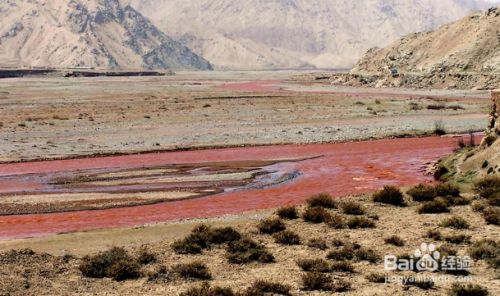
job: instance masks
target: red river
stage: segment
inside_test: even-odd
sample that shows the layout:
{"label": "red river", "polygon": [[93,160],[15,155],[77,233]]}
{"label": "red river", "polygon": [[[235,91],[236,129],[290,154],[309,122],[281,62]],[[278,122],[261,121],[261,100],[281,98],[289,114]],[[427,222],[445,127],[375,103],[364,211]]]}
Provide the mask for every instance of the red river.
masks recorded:
{"label": "red river", "polygon": [[457,145],[457,139],[434,137],[420,138],[395,139],[329,144],[292,145],[228,148],[193,151],[165,152],[134,155],[5,164],[0,164],[0,177],[7,178],[11,182],[4,182],[0,188],[0,194],[12,186],[19,186],[15,178],[31,174],[70,172],[78,170],[107,168],[120,169],[151,167],[170,164],[179,164],[213,162],[253,160],[306,159],[298,162],[284,162],[274,165],[272,169],[287,172],[300,172],[299,176],[292,180],[272,187],[260,189],[245,189],[187,200],[132,207],[90,211],[67,212],[51,214],[36,214],[0,217],[0,240],[50,235],[65,232],[120,227],[129,227],[153,223],[196,218],[206,218],[272,208],[284,205],[303,203],[312,193],[327,192],[337,197],[345,195],[369,192],[387,185],[405,186],[423,182],[429,182],[433,179],[424,173],[427,166],[441,157],[452,152]]}

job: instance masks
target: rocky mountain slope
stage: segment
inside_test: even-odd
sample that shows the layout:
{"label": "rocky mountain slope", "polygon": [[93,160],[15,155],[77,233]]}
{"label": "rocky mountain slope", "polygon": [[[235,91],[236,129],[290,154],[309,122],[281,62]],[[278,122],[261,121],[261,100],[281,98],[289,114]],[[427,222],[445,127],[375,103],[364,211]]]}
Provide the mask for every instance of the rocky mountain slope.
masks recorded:
{"label": "rocky mountain slope", "polygon": [[441,27],[437,30],[430,32],[411,34],[383,49],[373,48],[363,57],[347,76],[341,77],[333,82],[359,85],[378,86],[391,86],[453,88],[483,88],[492,89],[500,87],[500,8],[492,8],[487,11],[473,14],[453,23]]}
{"label": "rocky mountain slope", "polygon": [[0,3],[0,66],[39,66],[62,67],[89,67],[123,69],[211,69],[211,64],[156,28],[150,21],[128,5],[115,0],[3,0]]}
{"label": "rocky mountain slope", "polygon": [[480,0],[336,0],[131,0],[131,5],[148,17],[162,30],[179,40],[219,68],[249,69],[313,67],[322,68],[351,68],[368,49],[375,46],[384,46],[408,33],[433,29],[440,25],[456,20],[468,14],[473,10],[484,8],[490,5]]}

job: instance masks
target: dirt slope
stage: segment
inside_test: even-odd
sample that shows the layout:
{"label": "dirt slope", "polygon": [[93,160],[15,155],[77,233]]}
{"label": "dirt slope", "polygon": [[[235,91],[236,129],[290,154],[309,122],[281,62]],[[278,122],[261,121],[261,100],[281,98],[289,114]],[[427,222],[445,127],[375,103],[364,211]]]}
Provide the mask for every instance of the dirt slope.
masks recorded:
{"label": "dirt slope", "polygon": [[0,2],[0,66],[40,66],[63,67],[89,67],[131,69],[153,68],[166,69],[211,69],[210,64],[187,48],[161,32],[144,17],[128,5],[123,5],[117,0],[73,0],[69,1],[57,0],[5,0]]}
{"label": "dirt slope", "polygon": [[368,51],[347,76],[333,81],[351,84],[363,84],[369,86],[390,86],[448,88],[483,88],[492,89],[500,87],[500,8],[493,8],[483,12],[473,14],[458,21],[444,26],[435,31],[408,35],[384,49],[374,48]]}

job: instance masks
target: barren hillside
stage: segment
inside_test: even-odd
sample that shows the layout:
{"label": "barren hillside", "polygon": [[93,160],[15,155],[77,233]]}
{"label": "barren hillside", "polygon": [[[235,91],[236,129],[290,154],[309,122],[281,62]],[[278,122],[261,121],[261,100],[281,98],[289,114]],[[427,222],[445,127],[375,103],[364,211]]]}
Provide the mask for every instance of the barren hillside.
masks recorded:
{"label": "barren hillside", "polygon": [[210,64],[187,48],[164,34],[139,13],[128,5],[123,5],[117,0],[2,0],[0,4],[0,66],[40,66],[63,67],[86,67],[136,69],[148,68],[193,69],[211,69]]}
{"label": "barren hillside", "polygon": [[347,77],[342,77],[334,82],[373,86],[396,86],[450,88],[484,88],[491,89],[500,87],[500,8],[493,8],[486,11],[473,14],[453,23],[440,27],[437,31],[411,34],[383,49],[373,48],[360,60]]}
{"label": "barren hillside", "polygon": [[180,40],[217,67],[223,69],[257,69],[311,67],[324,68],[351,68],[367,49],[376,46],[384,46],[408,33],[430,30],[438,26],[458,19],[477,9],[486,9],[487,5],[479,0],[407,0],[401,1],[371,0],[237,0],[131,0],[132,5],[148,17],[161,29]]}

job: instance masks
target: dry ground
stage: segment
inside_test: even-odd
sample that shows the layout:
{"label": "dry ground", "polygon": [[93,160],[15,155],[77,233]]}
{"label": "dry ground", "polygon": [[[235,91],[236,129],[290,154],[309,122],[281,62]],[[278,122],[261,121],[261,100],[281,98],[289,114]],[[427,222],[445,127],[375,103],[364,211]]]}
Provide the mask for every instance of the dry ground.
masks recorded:
{"label": "dry ground", "polygon": [[[176,295],[202,282],[175,278],[150,281],[146,278],[121,282],[116,282],[110,279],[85,279],[78,270],[80,256],[113,246],[125,245],[132,254],[136,254],[141,248],[146,248],[157,256],[157,262],[142,268],[143,273],[153,272],[160,266],[171,267],[176,264],[197,261],[206,263],[213,277],[212,285],[230,287],[237,291],[243,290],[256,280],[263,279],[291,285],[292,295],[331,295],[331,292],[309,292],[302,289],[301,278],[302,272],[295,262],[299,259],[325,258],[328,251],[336,249],[332,244],[334,238],[357,243],[364,247],[374,249],[379,255],[390,254],[412,254],[422,242],[434,242],[439,246],[446,243],[425,238],[427,231],[438,229],[443,235],[458,234],[470,235],[472,243],[486,238],[498,240],[498,226],[487,225],[480,214],[473,211],[470,205],[453,207],[451,213],[421,215],[417,213],[419,203],[411,202],[409,207],[398,207],[373,203],[368,195],[342,199],[342,201],[353,200],[361,202],[366,210],[366,216],[372,217],[376,224],[375,229],[335,229],[325,224],[309,224],[300,219],[285,222],[288,229],[297,233],[301,238],[301,245],[287,246],[277,244],[271,236],[258,233],[257,221],[274,214],[268,212],[250,214],[222,219],[173,223],[129,230],[112,230],[67,234],[54,237],[2,242],[1,249],[29,247],[40,253],[34,255],[18,253],[3,253],[0,257],[0,274],[3,279],[0,285],[0,294],[11,295],[69,294],[86,295]],[[226,252],[223,247],[215,247],[199,255],[178,255],[169,247],[173,241],[184,237],[200,221],[215,226],[233,226],[240,232],[265,245],[276,258],[276,262],[271,264],[253,263],[246,265],[229,264],[225,258]],[[371,272],[384,272],[382,263],[354,262],[355,273],[333,272],[332,277],[346,279],[353,287],[346,295],[443,295],[450,289],[451,282],[437,282],[434,289],[424,291],[415,287],[406,287],[396,283],[371,283],[364,277]],[[500,284],[497,271],[491,268],[483,261],[476,261],[472,269],[473,283],[487,286],[492,296],[500,294]],[[442,220],[455,215],[465,218],[472,226],[469,230],[454,230],[440,226]],[[329,249],[323,251],[306,246],[308,239],[321,238],[326,240]],[[396,234],[405,241],[405,246],[399,247],[385,244],[383,239]],[[451,246],[461,255],[468,254],[471,242]],[[58,257],[62,254],[78,254],[78,257]],[[473,198],[472,194],[464,194],[469,198]],[[329,211],[339,213],[339,209]],[[439,274],[424,273],[430,276]],[[409,273],[392,273],[402,275]],[[54,255],[42,254],[48,252]]]}
{"label": "dry ground", "polygon": [[[364,89],[327,87],[315,85],[306,85],[289,80],[296,73],[284,72],[270,72],[226,73],[217,72],[199,74],[181,73],[176,76],[155,77],[87,78],[38,78],[4,79],[0,81],[0,162],[71,157],[104,153],[120,153],[200,147],[289,143],[331,142],[430,133],[434,128],[435,122],[442,120],[448,132],[464,132],[470,130],[482,130],[485,124],[489,101],[487,93],[478,91],[382,90],[368,92]],[[261,80],[268,79],[289,82],[275,82],[279,91],[263,93],[229,91],[215,86],[228,82]],[[438,109],[427,109],[436,105]]]}

